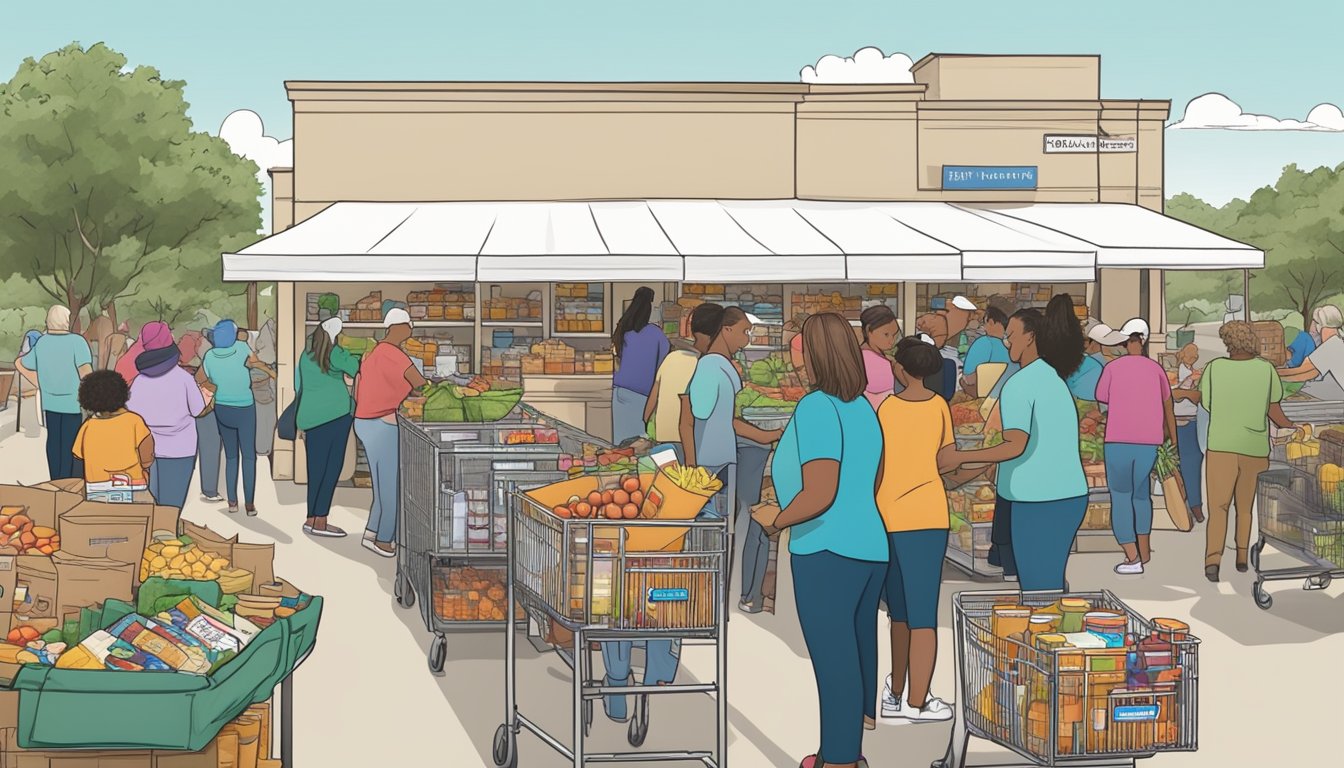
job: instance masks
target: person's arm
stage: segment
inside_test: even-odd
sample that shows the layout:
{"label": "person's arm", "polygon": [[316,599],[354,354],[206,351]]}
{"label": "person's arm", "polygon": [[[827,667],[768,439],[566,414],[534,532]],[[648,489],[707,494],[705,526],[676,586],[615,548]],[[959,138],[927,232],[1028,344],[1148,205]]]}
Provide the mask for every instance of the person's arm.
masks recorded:
{"label": "person's arm", "polygon": [[781,511],[774,524],[775,528],[782,529],[808,521],[820,515],[830,508],[836,497],[839,483],[840,462],[833,459],[817,459],[805,463],[802,468],[802,489],[787,507]]}
{"label": "person's arm", "polygon": [[247,360],[247,367],[262,371],[268,375],[271,379],[275,379],[277,375],[274,369],[259,360],[254,354],[250,354]]}
{"label": "person's arm", "polygon": [[767,445],[777,442],[782,435],[782,430],[764,430],[740,418],[734,417],[733,424],[735,434],[757,443]]}
{"label": "person's arm", "polygon": [[661,380],[655,377],[651,393],[647,399],[645,408],[643,414],[644,423],[647,424],[653,417],[655,413],[661,386]]}
{"label": "person's arm", "polygon": [[1198,389],[1177,388],[1173,390],[1173,398],[1176,400],[1185,400],[1195,404],[1201,403],[1201,396]]}
{"label": "person's arm", "polygon": [[141,467],[147,469],[153,464],[154,456],[154,442],[152,434],[147,434],[140,442],[138,446],[138,456]]}
{"label": "person's arm", "polygon": [[1282,384],[1278,376],[1271,374],[1270,402],[1267,415],[1271,422],[1282,429],[1296,429],[1296,425],[1284,414],[1281,405],[1283,394]]}
{"label": "person's arm", "polygon": [[[955,446],[943,450],[955,451],[958,466],[969,464],[989,463],[993,464],[1000,463],[1014,459],[1020,456],[1025,452],[1029,438],[1028,432],[1017,429],[1005,429],[1003,433],[1003,442],[997,446],[967,451],[958,451]],[[952,460],[950,458],[945,459],[940,451],[939,460],[940,468]]]}
{"label": "person's arm", "polygon": [[194,383],[185,387],[186,391],[187,404],[188,410],[193,418],[203,415],[208,405],[207,393]]}
{"label": "person's arm", "polygon": [[679,436],[681,441],[684,461],[684,466],[696,466],[696,461],[694,441],[694,417],[692,411],[690,395],[686,394],[679,395],[680,403],[680,414],[678,428]]}
{"label": "person's arm", "polygon": [[1109,404],[1111,383],[1112,375],[1111,376],[1112,366],[1104,366],[1097,382],[1095,394],[1095,401],[1104,404]]}
{"label": "person's arm", "polygon": [[1166,436],[1174,451],[1178,443],[1176,421],[1174,411],[1174,401],[1172,397],[1168,396],[1163,398],[1164,425]]}
{"label": "person's arm", "polygon": [[412,363],[404,370],[404,378],[411,386],[413,390],[418,390],[428,383],[425,378]]}
{"label": "person's arm", "polygon": [[203,359],[201,364],[198,368],[195,375],[195,379],[198,384],[199,385],[203,386],[209,383],[209,378],[206,369],[205,361]]}
{"label": "person's arm", "polygon": [[29,368],[24,361],[29,359],[32,355],[31,351],[28,356],[16,360],[16,368],[24,378],[34,387],[38,386],[35,370]]}
{"label": "person's arm", "polygon": [[1319,371],[1308,357],[1300,366],[1289,368],[1284,368],[1278,369],[1278,373],[1281,380],[1285,382],[1306,382],[1314,380],[1320,376]]}
{"label": "person's arm", "polygon": [[965,393],[973,398],[977,396],[978,392],[977,387],[977,374],[973,373],[962,376],[962,389]]}
{"label": "person's arm", "polygon": [[74,361],[78,375],[81,380],[87,376],[92,370],[92,353],[87,341],[85,339],[82,343],[76,344]]}

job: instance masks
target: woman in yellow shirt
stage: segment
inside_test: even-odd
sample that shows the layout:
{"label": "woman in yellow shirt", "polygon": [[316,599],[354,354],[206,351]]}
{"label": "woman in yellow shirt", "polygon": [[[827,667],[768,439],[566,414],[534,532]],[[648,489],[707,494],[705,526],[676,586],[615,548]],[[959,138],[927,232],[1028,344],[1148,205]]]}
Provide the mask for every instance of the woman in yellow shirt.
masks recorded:
{"label": "woman in yellow shirt", "polygon": [[[936,659],[938,607],[943,561],[949,539],[949,502],[941,475],[957,466],[939,460],[956,448],[949,403],[925,385],[925,379],[943,371],[943,358],[936,347],[919,338],[905,338],[896,346],[894,375],[904,390],[884,400],[876,413],[883,433],[883,454],[877,478],[876,501],[888,535],[890,557],[884,592],[890,619],[892,670],[882,695],[882,715],[920,722],[948,721],[954,715],[949,705],[929,692]],[[903,703],[901,695],[908,679],[908,692]]]}
{"label": "woman in yellow shirt", "polygon": [[124,378],[114,370],[93,371],[81,381],[78,392],[79,406],[91,415],[81,426],[75,440],[72,454],[83,460],[85,483],[109,482],[116,475],[127,476],[133,486],[147,486],[148,470],[154,459],[154,442],[149,429],[142,417],[126,410],[129,388]]}

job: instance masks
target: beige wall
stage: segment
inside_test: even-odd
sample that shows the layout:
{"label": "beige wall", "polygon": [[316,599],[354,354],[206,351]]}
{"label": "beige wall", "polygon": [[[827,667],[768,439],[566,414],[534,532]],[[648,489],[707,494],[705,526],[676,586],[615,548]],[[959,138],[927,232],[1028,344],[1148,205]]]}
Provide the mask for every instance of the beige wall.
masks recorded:
{"label": "beige wall", "polygon": [[1018,56],[930,54],[915,64],[911,69],[916,83],[927,85],[929,100],[1033,100],[1050,99],[1095,100],[1100,97],[1100,58],[1096,56]]}

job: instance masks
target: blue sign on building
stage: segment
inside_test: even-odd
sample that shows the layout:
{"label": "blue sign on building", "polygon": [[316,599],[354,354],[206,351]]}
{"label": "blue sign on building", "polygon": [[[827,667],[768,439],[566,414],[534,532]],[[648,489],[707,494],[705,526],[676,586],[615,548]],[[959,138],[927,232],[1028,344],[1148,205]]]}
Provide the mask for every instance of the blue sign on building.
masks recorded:
{"label": "blue sign on building", "polygon": [[1038,170],[1036,166],[946,166],[942,167],[942,189],[947,190],[1033,190],[1037,188]]}

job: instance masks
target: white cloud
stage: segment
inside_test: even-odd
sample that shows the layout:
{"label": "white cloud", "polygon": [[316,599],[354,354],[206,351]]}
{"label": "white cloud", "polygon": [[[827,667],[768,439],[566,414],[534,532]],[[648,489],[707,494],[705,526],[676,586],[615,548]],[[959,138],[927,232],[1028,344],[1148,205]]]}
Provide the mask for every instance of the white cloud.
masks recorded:
{"label": "white cloud", "polygon": [[258,178],[265,190],[262,200],[263,212],[262,233],[270,230],[271,187],[268,170],[277,167],[291,167],[293,163],[293,139],[279,140],[266,134],[261,116],[251,110],[241,109],[230,113],[221,124],[219,135],[235,153],[252,160],[259,166]]}
{"label": "white cloud", "polygon": [[1241,106],[1224,95],[1217,93],[1208,93],[1195,98],[1188,103],[1180,120],[1167,126],[1172,129],[1185,130],[1283,131],[1344,132],[1344,114],[1338,106],[1324,102],[1311,110],[1305,121],[1286,119],[1245,112]]}
{"label": "white cloud", "polygon": [[895,52],[888,56],[876,47],[866,47],[856,51],[850,58],[827,54],[814,65],[805,66],[800,73],[801,82],[812,83],[850,84],[861,83],[914,83],[913,76],[910,70],[914,63],[907,54]]}

